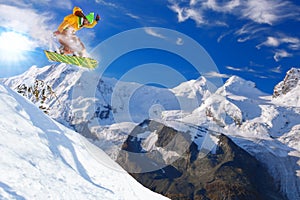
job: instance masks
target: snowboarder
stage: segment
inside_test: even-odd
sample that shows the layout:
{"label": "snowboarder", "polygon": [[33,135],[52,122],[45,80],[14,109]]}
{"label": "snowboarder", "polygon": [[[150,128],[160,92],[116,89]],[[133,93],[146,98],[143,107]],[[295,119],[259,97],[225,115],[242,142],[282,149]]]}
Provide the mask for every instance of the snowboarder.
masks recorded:
{"label": "snowboarder", "polygon": [[54,35],[58,40],[61,45],[59,49],[59,53],[64,54],[72,54],[76,56],[84,57],[88,56],[86,54],[86,50],[84,45],[79,38],[75,35],[76,31],[77,31],[83,28],[92,28],[97,24],[101,17],[97,14],[96,18],[93,13],[89,13],[89,14],[85,16],[81,8],[77,7],[73,7],[73,13],[65,17],[63,22],[62,22],[58,28],[54,33]]}

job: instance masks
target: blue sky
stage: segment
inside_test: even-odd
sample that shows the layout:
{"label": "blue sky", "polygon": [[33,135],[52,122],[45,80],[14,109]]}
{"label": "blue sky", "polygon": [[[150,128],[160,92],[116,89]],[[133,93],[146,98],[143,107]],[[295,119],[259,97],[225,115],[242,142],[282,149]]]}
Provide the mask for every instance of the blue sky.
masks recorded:
{"label": "blue sky", "polygon": [[[0,8],[2,13],[0,17],[0,77],[7,77],[19,74],[25,71],[33,65],[41,67],[49,64],[43,53],[43,49],[51,49],[55,43],[51,36],[64,17],[72,12],[73,5],[81,7],[85,13],[94,12],[102,17],[99,23],[94,29],[80,30],[77,35],[82,39],[90,52],[99,44],[115,35],[131,29],[142,28],[147,35],[158,38],[167,39],[153,27],[165,28],[176,31],[186,35],[199,43],[207,52],[216,64],[218,71],[212,71],[208,75],[226,79],[232,75],[238,75],[245,79],[256,82],[258,88],[267,93],[272,93],[273,86],[283,79],[287,70],[292,67],[300,67],[300,2],[284,0],[233,0],[229,1],[219,0],[152,0],[148,1],[132,0],[87,0],[46,0],[42,1],[36,0],[0,0]],[[192,67],[190,63],[171,52],[162,51],[157,49],[142,49],[133,51],[121,56],[112,63],[106,71],[104,75],[119,78],[136,66],[151,63],[159,63],[176,69],[188,79],[196,79],[200,74]],[[116,45],[108,48],[112,51],[121,47]],[[183,43],[179,37],[177,43]]]}

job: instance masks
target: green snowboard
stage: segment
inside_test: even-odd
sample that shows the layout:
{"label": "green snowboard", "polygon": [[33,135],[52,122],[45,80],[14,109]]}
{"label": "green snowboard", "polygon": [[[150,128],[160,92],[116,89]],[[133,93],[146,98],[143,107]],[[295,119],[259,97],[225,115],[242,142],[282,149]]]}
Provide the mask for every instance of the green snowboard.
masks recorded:
{"label": "green snowboard", "polygon": [[68,55],[63,55],[55,52],[47,51],[45,50],[46,57],[51,61],[55,61],[63,63],[75,65],[80,66],[85,68],[94,69],[98,66],[98,61],[91,58],[74,56]]}

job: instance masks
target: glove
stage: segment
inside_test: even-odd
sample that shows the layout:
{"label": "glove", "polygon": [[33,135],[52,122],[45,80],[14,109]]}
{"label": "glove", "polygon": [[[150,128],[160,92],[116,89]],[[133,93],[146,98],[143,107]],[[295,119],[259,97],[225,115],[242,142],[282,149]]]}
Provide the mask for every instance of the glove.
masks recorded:
{"label": "glove", "polygon": [[98,22],[100,19],[100,15],[99,17],[98,13],[95,20]]}

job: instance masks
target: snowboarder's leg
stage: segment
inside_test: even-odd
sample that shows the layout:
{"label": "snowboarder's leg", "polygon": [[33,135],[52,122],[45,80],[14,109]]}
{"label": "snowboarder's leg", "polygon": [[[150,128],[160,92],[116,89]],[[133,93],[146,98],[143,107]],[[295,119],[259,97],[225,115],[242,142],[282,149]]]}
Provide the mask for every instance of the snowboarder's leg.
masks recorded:
{"label": "snowboarder's leg", "polygon": [[73,51],[71,44],[72,46],[72,41],[69,39],[72,38],[72,31],[68,30],[64,30],[63,32],[56,36],[58,40],[58,41],[61,45],[61,47],[59,49],[60,52],[58,53],[65,54],[73,54],[74,50]]}
{"label": "snowboarder's leg", "polygon": [[72,39],[74,42],[74,52],[76,52],[76,56],[77,55],[81,57],[87,57],[86,49],[83,43],[80,39],[80,38],[75,35],[73,35]]}
{"label": "snowboarder's leg", "polygon": [[70,29],[65,29],[61,34],[57,35],[57,38],[62,47],[60,51],[60,53],[65,54],[73,54],[74,56],[87,57],[87,55],[85,47],[83,43],[74,33],[75,32]]}

